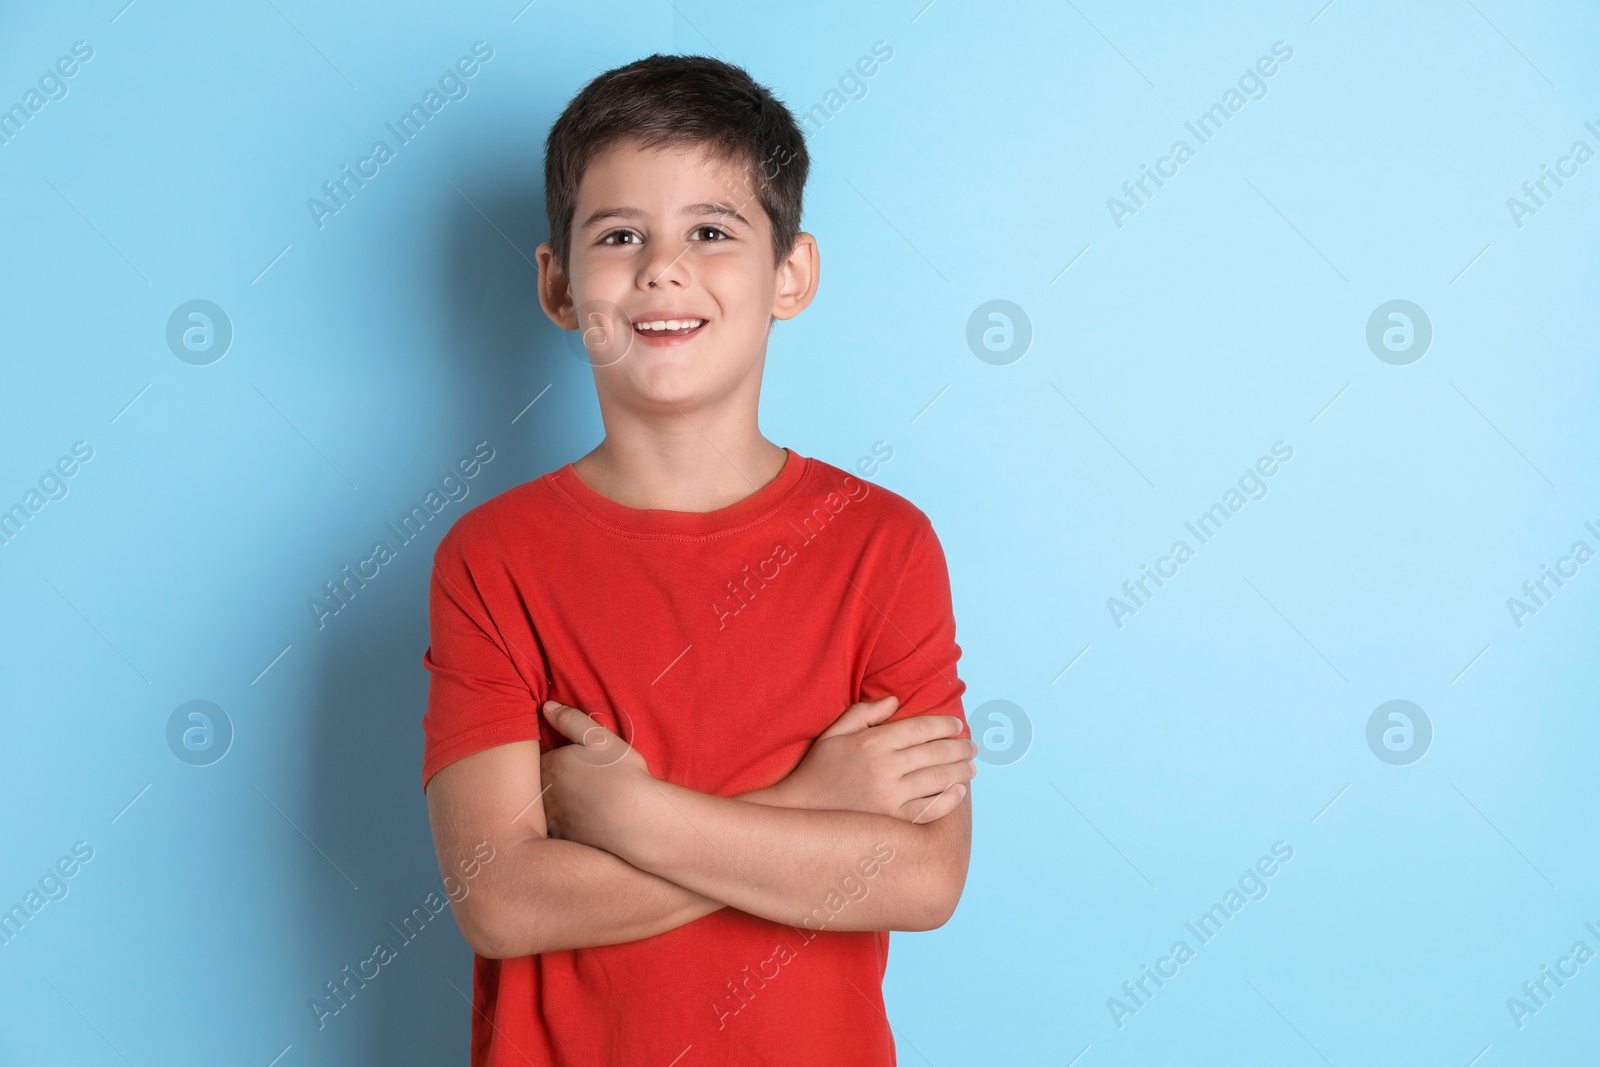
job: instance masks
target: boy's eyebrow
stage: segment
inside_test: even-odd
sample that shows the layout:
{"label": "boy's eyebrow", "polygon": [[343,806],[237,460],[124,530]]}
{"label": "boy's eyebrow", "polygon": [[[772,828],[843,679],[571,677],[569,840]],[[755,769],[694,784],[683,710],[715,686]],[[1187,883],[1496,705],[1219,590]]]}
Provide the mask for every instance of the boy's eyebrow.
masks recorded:
{"label": "boy's eyebrow", "polygon": [[[687,216],[706,215],[714,215],[735,220],[747,226],[751,225],[748,220],[729,204],[722,202],[703,202],[685,206],[680,213]],[[599,210],[590,215],[579,228],[579,232],[586,231],[602,222],[613,219],[637,219],[645,214],[641,209],[624,207],[614,207]]]}

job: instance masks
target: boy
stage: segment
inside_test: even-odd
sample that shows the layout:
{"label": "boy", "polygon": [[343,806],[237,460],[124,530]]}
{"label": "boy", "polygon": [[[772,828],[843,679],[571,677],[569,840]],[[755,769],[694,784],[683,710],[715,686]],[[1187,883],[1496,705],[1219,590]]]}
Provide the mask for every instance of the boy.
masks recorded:
{"label": "boy", "polygon": [[601,75],[579,93],[550,130],[545,165],[551,240],[538,248],[541,306],[562,328],[583,330],[606,436],[590,454],[474,507],[443,537],[434,558],[423,779],[436,846],[459,926],[474,950],[473,1065],[891,1065],[896,1057],[881,994],[890,930],[933,930],[950,917],[967,877],[974,746],[966,729],[946,563],[927,516],[901,497],[766,440],[756,420],[769,329],[807,307],[819,284],[816,240],[798,229],[809,156],[790,112],[742,70],[709,58],[655,55]]}

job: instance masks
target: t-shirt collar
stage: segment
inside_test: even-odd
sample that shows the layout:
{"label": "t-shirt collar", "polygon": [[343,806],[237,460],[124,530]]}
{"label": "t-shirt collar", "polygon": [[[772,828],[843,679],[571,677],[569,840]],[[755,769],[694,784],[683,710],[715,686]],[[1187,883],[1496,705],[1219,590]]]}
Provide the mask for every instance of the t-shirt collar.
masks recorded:
{"label": "t-shirt collar", "polygon": [[773,479],[750,495],[728,506],[709,512],[690,512],[661,509],[639,509],[626,506],[600,494],[583,482],[571,462],[544,476],[551,486],[587,518],[620,533],[648,537],[696,538],[725,534],[761,521],[771,515],[798,487],[810,460],[785,447],[785,464]]}

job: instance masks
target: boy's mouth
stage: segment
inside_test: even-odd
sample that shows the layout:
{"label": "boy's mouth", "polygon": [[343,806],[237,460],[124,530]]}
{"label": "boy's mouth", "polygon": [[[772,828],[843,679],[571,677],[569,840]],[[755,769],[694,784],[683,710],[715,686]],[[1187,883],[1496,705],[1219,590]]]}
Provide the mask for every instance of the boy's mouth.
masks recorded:
{"label": "boy's mouth", "polygon": [[706,324],[705,318],[684,314],[665,314],[661,315],[647,315],[632,322],[633,333],[648,343],[662,344],[680,341],[696,334]]}

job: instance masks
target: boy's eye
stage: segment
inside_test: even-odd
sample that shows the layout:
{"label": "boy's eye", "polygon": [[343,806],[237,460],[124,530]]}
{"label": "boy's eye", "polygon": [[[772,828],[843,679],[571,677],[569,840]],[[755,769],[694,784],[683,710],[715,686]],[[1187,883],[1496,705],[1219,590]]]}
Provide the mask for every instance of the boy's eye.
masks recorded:
{"label": "boy's eye", "polygon": [[[642,238],[634,230],[618,229],[608,233],[601,238],[600,243],[604,245],[615,246],[638,243]],[[713,225],[705,224],[695,228],[692,232],[697,240],[703,240],[709,243],[719,243],[731,239],[725,230]],[[708,239],[701,235],[708,233],[716,236]],[[624,242],[624,238],[632,239]]]}

